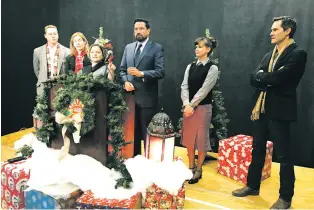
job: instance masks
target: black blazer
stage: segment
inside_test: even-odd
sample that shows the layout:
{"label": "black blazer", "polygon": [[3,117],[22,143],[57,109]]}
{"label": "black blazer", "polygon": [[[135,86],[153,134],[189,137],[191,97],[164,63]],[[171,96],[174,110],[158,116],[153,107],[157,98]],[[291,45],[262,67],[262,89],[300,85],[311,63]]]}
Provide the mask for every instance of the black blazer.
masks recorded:
{"label": "black blazer", "polygon": [[[75,57],[74,55],[70,55],[66,57],[65,68],[65,73],[67,73],[71,71],[75,72]],[[91,64],[90,60],[86,54],[85,53],[83,60],[83,69],[86,66],[91,65]]]}
{"label": "black blazer", "polygon": [[[160,44],[148,40],[143,50],[137,63],[135,63],[134,59],[136,46],[137,42],[133,42],[125,47],[120,67],[120,78],[123,83],[127,81],[131,82],[134,86],[135,90],[134,92],[135,98],[135,103],[141,107],[153,107],[157,106],[158,102],[158,80],[163,78],[165,75],[164,65],[163,48]],[[144,78],[135,77],[127,73],[127,69],[130,67],[135,67],[140,70],[144,72]]]}
{"label": "black blazer", "polygon": [[[253,103],[252,110],[255,105],[259,95],[262,90],[267,90],[265,105],[265,113],[268,118],[272,120],[279,120],[296,121],[297,117],[297,94],[296,90],[300,80],[305,70],[307,58],[307,52],[299,47],[294,43],[285,49],[277,61],[272,72],[268,72],[268,67],[272,53],[272,51],[266,54],[257,68],[251,76],[251,85],[257,89],[253,98]],[[263,70],[263,73],[256,73],[260,70]]]}

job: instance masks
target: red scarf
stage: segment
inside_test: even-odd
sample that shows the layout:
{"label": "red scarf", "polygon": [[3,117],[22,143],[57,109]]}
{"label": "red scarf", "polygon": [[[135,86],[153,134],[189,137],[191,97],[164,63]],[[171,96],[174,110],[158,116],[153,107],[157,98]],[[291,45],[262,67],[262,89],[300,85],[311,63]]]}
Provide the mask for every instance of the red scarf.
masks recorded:
{"label": "red scarf", "polygon": [[83,64],[84,56],[85,56],[87,52],[85,50],[79,54],[76,50],[74,54],[75,58],[75,74],[76,74],[83,68]]}

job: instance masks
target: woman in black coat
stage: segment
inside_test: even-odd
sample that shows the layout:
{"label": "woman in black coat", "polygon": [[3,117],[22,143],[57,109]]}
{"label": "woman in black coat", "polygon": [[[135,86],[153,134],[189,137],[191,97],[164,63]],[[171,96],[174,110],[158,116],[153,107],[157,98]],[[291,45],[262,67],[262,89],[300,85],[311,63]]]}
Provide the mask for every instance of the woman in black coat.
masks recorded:
{"label": "woman in black coat", "polygon": [[75,73],[76,74],[80,72],[85,66],[87,66],[91,65],[91,63],[88,57],[89,45],[87,40],[85,36],[81,32],[77,32],[72,35],[70,42],[70,49],[71,53],[70,54],[66,59],[65,68],[65,72],[67,73],[71,71]]}

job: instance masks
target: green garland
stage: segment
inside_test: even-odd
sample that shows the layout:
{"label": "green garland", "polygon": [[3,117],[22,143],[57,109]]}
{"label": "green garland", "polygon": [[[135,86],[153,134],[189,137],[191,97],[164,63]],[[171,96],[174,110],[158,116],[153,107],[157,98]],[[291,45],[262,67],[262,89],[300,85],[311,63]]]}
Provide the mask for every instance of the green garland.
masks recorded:
{"label": "green garland", "polygon": [[50,117],[49,112],[48,100],[48,96],[47,92],[48,88],[49,87],[44,88],[44,93],[36,98],[37,104],[34,110],[34,118],[38,119],[41,121],[42,125],[40,128],[36,128],[36,132],[35,134],[39,141],[41,141],[45,143],[49,143],[56,135],[56,133],[54,127],[53,119]]}
{"label": "green garland", "polygon": [[[107,142],[113,147],[113,152],[107,156],[107,168],[113,168],[122,174],[122,178],[118,179],[116,187],[130,188],[130,184],[132,179],[124,163],[124,159],[119,155],[123,147],[131,142],[124,142],[123,129],[123,122],[122,117],[123,113],[127,111],[127,107],[123,97],[123,90],[120,84],[107,79],[105,76],[94,79],[92,74],[85,75],[81,74],[68,73],[59,77],[57,83],[64,86],[57,91],[57,95],[53,102],[55,110],[65,114],[68,107],[72,100],[72,99],[77,98],[84,104],[83,113],[84,111],[84,119],[81,130],[81,135],[83,135],[95,127],[95,102],[91,96],[91,92],[103,89],[107,90],[109,94],[109,115],[104,116],[107,120],[111,137],[111,141]],[[37,138],[41,141],[45,139],[51,140],[54,135],[54,130],[53,126],[51,132],[44,132],[39,130],[51,125],[47,123],[50,118],[48,112],[48,98],[45,93],[43,96],[38,98],[37,102],[36,111],[39,118],[43,123],[43,126],[36,131]],[[73,129],[69,131],[74,133],[74,126]],[[48,131],[50,131],[50,126]]]}
{"label": "green garland", "polygon": [[130,183],[133,181],[124,163],[123,164],[124,160],[120,154],[123,147],[130,143],[123,140],[124,138],[122,123],[123,123],[122,117],[123,113],[127,111],[127,107],[125,102],[123,98],[122,91],[121,87],[113,87],[120,91],[115,91],[111,92],[110,96],[110,100],[109,107],[110,111],[107,117],[108,125],[111,137],[111,141],[108,143],[113,147],[113,152],[109,155],[107,160],[107,164],[109,168],[114,168],[121,173],[123,178],[118,179],[116,187],[121,186],[125,188],[130,188]]}

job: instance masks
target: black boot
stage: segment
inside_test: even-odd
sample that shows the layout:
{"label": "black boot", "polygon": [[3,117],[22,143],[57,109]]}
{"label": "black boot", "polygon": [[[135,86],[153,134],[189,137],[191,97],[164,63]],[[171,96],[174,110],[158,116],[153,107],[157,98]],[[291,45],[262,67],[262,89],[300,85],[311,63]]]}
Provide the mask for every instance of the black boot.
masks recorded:
{"label": "black boot", "polygon": [[254,190],[247,186],[246,187],[235,190],[232,193],[232,195],[236,197],[245,197],[251,195],[259,195],[259,190]]}
{"label": "black boot", "polygon": [[291,201],[286,201],[280,198],[271,206],[270,210],[271,209],[289,209],[291,206]]}
{"label": "black boot", "polygon": [[191,179],[187,182],[190,184],[194,184],[198,182],[200,178],[201,180],[202,176],[202,169],[197,169],[194,174],[192,178],[193,179]]}

